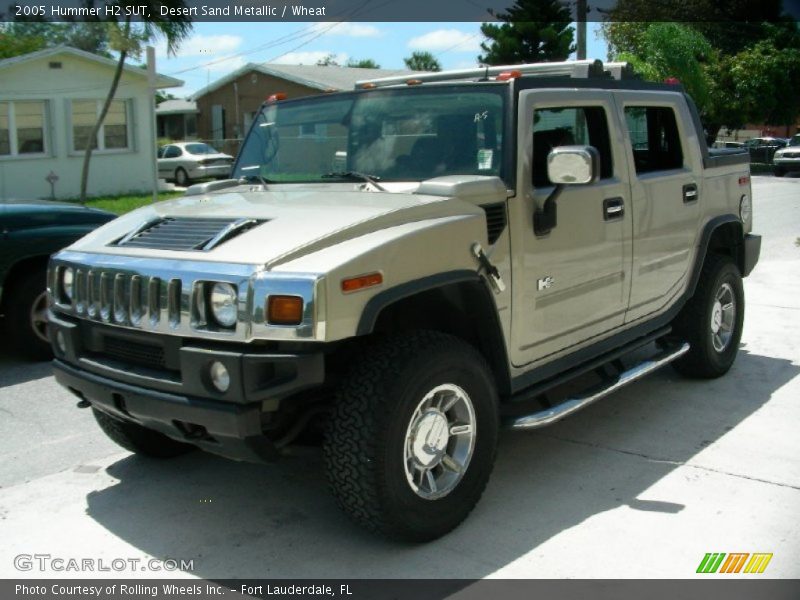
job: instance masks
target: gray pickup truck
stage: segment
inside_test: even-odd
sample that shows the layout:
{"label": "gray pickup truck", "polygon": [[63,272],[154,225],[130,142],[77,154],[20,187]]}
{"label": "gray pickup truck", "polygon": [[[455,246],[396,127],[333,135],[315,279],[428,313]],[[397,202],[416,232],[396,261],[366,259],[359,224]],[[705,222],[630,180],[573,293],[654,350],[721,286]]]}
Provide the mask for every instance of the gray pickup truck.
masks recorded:
{"label": "gray pickup truck", "polygon": [[[548,425],[668,363],[689,377],[718,377],[729,371],[738,351],[745,308],[742,281],[758,260],[761,239],[752,233],[752,203],[748,154],[707,149],[695,106],[680,86],[645,83],[630,77],[624,64],[582,61],[489,68],[360,82],[353,91],[295,99],[271,98],[256,116],[234,167],[234,179],[193,186],[183,198],[142,208],[95,231],[53,258],[48,269],[56,379],[92,410],[101,428],[125,449],[166,458],[196,447],[238,460],[261,461],[277,458],[293,445],[321,440],[330,487],[342,508],[364,526],[393,537],[418,541],[436,538],[456,527],[478,502],[492,470],[500,426],[524,430]],[[559,392],[577,380],[591,379],[582,393]]]}

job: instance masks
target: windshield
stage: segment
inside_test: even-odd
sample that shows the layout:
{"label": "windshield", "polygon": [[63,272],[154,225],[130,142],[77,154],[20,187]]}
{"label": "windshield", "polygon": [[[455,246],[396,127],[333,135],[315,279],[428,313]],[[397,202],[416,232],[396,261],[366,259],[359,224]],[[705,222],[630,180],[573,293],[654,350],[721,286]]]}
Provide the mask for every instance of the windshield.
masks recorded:
{"label": "windshield", "polygon": [[354,173],[367,175],[380,180],[421,180],[451,174],[501,175],[503,118],[505,110],[505,87],[456,86],[426,89],[418,88],[383,90],[332,96],[319,96],[294,102],[263,106],[239,154],[234,177],[260,177],[269,182],[311,182],[341,178],[346,179]]}
{"label": "windshield", "polygon": [[220,153],[216,149],[209,145],[204,143],[192,143],[190,144],[186,144],[184,147],[187,152],[194,155],[209,154],[215,154]]}
{"label": "windshield", "polygon": [[800,146],[800,135],[795,135],[795,136],[791,138],[788,144],[788,146],[795,147]]}

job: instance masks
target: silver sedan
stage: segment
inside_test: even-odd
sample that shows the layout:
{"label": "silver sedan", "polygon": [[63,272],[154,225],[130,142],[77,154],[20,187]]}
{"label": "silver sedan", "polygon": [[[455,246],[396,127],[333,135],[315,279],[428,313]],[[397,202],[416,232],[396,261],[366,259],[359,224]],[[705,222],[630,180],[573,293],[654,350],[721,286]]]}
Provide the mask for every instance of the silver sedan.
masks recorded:
{"label": "silver sedan", "polygon": [[187,186],[195,179],[215,178],[222,179],[230,177],[234,157],[220,152],[208,144],[200,142],[180,142],[159,147],[157,155],[157,161],[159,176],[169,181],[173,181],[179,186]]}

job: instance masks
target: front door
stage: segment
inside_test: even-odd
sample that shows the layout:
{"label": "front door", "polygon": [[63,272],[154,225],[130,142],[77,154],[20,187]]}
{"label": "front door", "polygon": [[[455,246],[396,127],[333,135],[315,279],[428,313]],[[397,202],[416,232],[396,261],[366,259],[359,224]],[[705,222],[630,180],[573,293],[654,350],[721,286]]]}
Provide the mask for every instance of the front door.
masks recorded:
{"label": "front door", "polygon": [[[518,190],[512,239],[514,257],[512,325],[512,360],[517,366],[547,360],[622,325],[628,301],[632,226],[629,202],[628,168],[612,93],[600,91],[530,90],[520,92],[518,131]],[[557,223],[549,233],[536,235],[533,225],[534,211],[542,206],[554,188],[547,175],[547,156],[552,148],[565,145],[591,145],[600,153],[600,180],[593,184],[565,186],[557,201]]]}

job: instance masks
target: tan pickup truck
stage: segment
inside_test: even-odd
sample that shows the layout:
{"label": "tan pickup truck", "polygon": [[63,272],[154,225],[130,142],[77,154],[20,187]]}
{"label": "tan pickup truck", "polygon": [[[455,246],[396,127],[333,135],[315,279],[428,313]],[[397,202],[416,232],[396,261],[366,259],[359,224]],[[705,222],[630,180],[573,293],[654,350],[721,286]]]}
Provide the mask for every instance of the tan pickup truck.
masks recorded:
{"label": "tan pickup truck", "polygon": [[[322,443],[330,486],[340,505],[359,523],[387,535],[410,540],[431,540],[457,527],[479,500],[492,469],[500,426],[526,430],[550,424],[669,362],[689,377],[716,377],[728,372],[737,354],[745,309],[742,282],[759,259],[760,237],[751,234],[752,206],[748,155],[737,151],[707,149],[695,107],[680,86],[645,83],[629,77],[626,65],[582,61],[489,68],[360,82],[354,91],[266,102],[253,123],[234,166],[233,180],[194,185],[183,198],[139,209],[91,233],[53,258],[48,272],[56,379],[90,407],[103,430],[125,449],[166,458],[196,447],[238,460],[260,461],[275,458],[298,444]],[[589,386],[582,394],[558,392],[578,377]]]}

